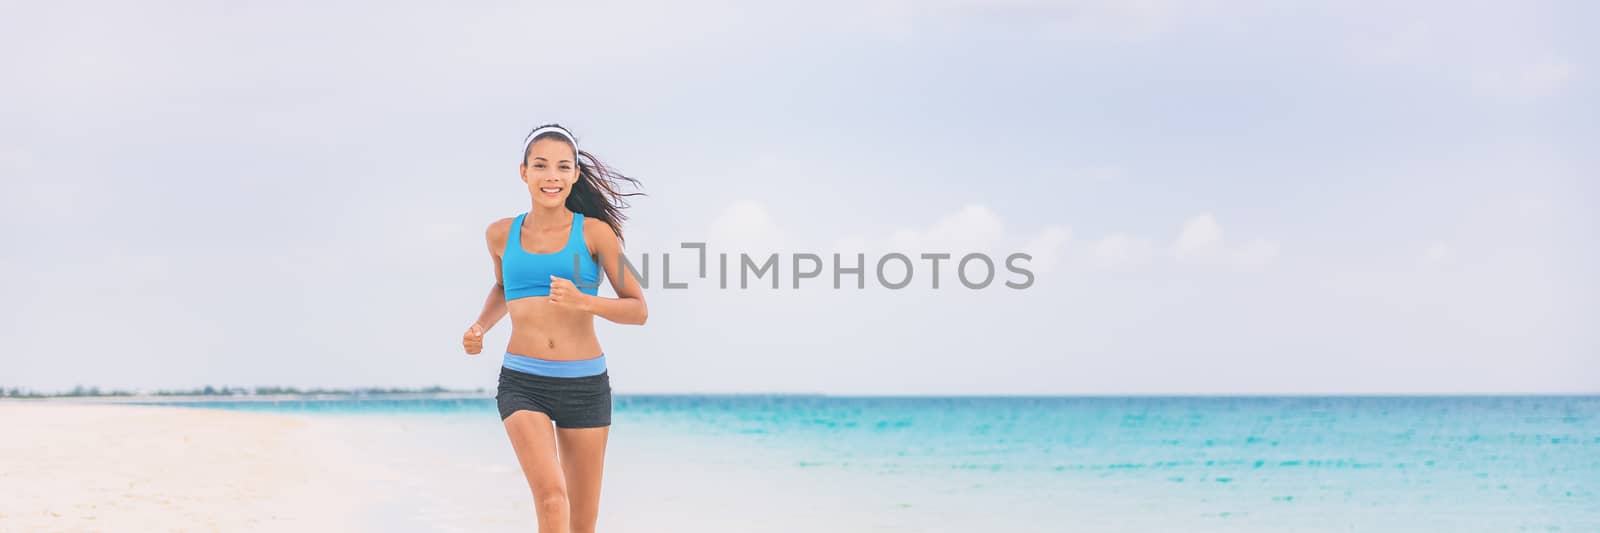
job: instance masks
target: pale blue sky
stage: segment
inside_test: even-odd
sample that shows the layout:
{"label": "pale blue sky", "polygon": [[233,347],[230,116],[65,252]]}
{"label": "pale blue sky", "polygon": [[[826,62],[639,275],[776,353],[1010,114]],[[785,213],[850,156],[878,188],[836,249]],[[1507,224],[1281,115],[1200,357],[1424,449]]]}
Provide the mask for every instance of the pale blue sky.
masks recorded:
{"label": "pale blue sky", "polygon": [[513,171],[523,133],[552,120],[573,128],[585,148],[646,183],[627,230],[631,252],[660,254],[684,240],[707,240],[714,251],[768,248],[783,252],[941,248],[1033,251],[1038,281],[1030,290],[651,291],[647,327],[600,326],[618,392],[806,391],[845,394],[1600,392],[1597,220],[1597,43],[1583,22],[1600,19],[1594,4],[1413,2],[1404,7],[1262,2],[951,2],[849,2],[762,6],[710,2],[452,5],[429,3],[57,3],[12,7],[1,24],[0,145],[0,300],[0,385],[52,390],[81,385],[154,388],[217,385],[491,387],[510,324],[496,326],[481,357],[462,356],[458,340],[493,280],[481,232],[490,221],[526,210],[529,201]]}

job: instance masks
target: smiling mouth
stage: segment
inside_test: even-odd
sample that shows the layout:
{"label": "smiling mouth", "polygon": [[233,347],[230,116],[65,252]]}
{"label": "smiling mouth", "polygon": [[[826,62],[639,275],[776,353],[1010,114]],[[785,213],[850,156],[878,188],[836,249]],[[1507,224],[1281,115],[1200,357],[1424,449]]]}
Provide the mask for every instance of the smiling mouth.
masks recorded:
{"label": "smiling mouth", "polygon": [[558,194],[564,189],[557,187],[543,187],[539,189],[542,193],[550,194]]}

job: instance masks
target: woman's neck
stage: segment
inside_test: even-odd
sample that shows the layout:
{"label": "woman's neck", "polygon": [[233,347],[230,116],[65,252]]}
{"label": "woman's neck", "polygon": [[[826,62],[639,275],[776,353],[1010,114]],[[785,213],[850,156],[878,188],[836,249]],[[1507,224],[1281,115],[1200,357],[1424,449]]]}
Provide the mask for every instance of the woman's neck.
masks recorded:
{"label": "woman's neck", "polygon": [[535,205],[528,212],[527,219],[532,228],[548,229],[562,226],[570,223],[574,213],[564,205],[555,207],[546,207]]}

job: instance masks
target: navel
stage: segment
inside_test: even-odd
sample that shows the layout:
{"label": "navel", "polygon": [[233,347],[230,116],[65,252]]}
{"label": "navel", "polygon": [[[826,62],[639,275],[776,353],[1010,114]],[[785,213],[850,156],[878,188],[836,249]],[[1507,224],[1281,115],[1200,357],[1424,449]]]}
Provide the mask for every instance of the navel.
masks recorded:
{"label": "navel", "polygon": [[548,340],[548,347],[552,349],[556,348],[553,339],[549,339],[551,340]]}

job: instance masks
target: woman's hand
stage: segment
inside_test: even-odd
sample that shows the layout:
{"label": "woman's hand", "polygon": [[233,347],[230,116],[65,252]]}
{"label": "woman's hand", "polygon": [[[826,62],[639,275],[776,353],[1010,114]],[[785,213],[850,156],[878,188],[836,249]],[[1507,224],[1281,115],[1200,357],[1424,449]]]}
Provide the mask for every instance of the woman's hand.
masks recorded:
{"label": "woman's hand", "polygon": [[567,279],[551,275],[550,280],[550,289],[548,297],[548,301],[571,309],[585,311],[589,310],[587,299],[588,295],[581,292],[577,289],[573,282]]}
{"label": "woman's hand", "polygon": [[473,323],[463,335],[463,345],[467,354],[471,355],[480,353],[482,349],[482,338],[484,334],[484,329],[477,323]]}

